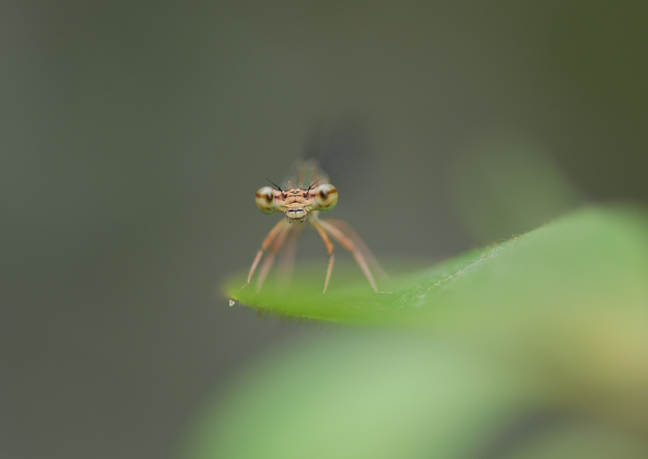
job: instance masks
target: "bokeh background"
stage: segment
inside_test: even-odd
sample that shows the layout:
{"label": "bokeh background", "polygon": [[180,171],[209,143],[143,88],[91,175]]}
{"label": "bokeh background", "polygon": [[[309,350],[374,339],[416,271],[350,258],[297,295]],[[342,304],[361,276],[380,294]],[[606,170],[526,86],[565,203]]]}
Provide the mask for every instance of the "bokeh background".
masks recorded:
{"label": "bokeh background", "polygon": [[[648,201],[648,5],[644,2],[363,2],[135,2],[25,1],[0,1],[0,227],[2,254],[0,337],[0,456],[8,458],[176,458],[194,417],[230,376],[272,350],[283,340],[329,333],[326,327],[290,324],[227,304],[218,287],[229,274],[247,269],[262,238],[276,219],[259,213],[252,196],[269,179],[280,182],[294,160],[308,151],[332,151],[328,173],[341,194],[335,217],[348,220],[379,257],[409,257],[430,262],[532,228],[581,202],[616,200]],[[305,235],[299,251],[325,261],[325,253],[314,235]],[[554,184],[540,193],[536,183]]]}

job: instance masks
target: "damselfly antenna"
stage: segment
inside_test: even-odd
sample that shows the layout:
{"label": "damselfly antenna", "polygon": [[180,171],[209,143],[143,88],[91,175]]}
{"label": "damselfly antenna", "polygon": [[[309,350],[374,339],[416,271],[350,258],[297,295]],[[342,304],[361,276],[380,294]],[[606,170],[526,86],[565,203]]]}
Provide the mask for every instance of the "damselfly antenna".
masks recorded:
{"label": "damselfly antenna", "polygon": [[322,180],[322,178],[319,179],[315,181],[310,185],[306,191],[310,191],[316,184]]}
{"label": "damselfly antenna", "polygon": [[274,186],[277,190],[281,192],[283,191],[278,185],[266,178],[266,180]]}

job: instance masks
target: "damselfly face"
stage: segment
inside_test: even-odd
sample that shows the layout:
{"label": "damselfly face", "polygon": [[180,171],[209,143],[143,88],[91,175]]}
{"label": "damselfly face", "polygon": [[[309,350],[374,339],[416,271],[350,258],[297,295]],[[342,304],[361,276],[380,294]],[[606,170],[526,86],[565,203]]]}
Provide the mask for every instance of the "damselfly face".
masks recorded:
{"label": "damselfly face", "polygon": [[330,184],[322,184],[314,187],[315,184],[311,184],[307,189],[299,188],[292,188],[285,191],[280,188],[274,189],[268,186],[262,188],[257,191],[255,201],[257,206],[263,213],[270,214],[277,212],[283,212],[290,223],[295,222],[304,222],[308,217],[310,211],[328,211],[333,209],[337,203],[338,197],[336,188]]}

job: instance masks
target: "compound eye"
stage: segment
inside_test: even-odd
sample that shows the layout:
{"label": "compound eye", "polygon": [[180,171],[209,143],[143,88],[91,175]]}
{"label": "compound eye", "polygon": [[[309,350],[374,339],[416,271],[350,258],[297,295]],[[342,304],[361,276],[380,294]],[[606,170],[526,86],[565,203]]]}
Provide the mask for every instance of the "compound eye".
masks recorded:
{"label": "compound eye", "polygon": [[270,187],[263,187],[256,192],[255,202],[260,211],[266,214],[271,214],[275,212],[274,203],[274,190]]}
{"label": "compound eye", "polygon": [[337,203],[338,199],[338,194],[336,189],[333,185],[329,184],[324,184],[317,187],[316,192],[316,197],[317,209],[324,212],[329,211],[333,209]]}

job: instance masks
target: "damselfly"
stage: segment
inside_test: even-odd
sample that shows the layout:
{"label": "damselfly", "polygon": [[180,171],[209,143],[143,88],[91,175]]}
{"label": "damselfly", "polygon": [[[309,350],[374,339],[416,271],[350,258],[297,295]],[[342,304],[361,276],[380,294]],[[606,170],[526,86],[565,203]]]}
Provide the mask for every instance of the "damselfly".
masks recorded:
{"label": "damselfly", "polygon": [[328,178],[321,170],[317,162],[313,160],[296,162],[290,176],[283,188],[271,182],[274,187],[266,186],[257,191],[255,201],[257,206],[263,213],[270,214],[278,212],[284,213],[285,217],[273,227],[262,243],[250,269],[246,285],[250,284],[253,276],[265,253],[266,254],[258,276],[257,291],[261,288],[274,262],[276,255],[282,250],[281,271],[285,274],[291,271],[294,260],[296,241],[305,223],[312,225],[320,236],[329,255],[329,261],[322,293],[326,293],[334,263],[334,248],[331,238],[351,253],[375,292],[379,292],[370,268],[384,276],[382,269],[370,251],[348,224],[340,220],[321,220],[318,212],[328,212],[336,206],[338,199],[337,189],[328,182]]}

